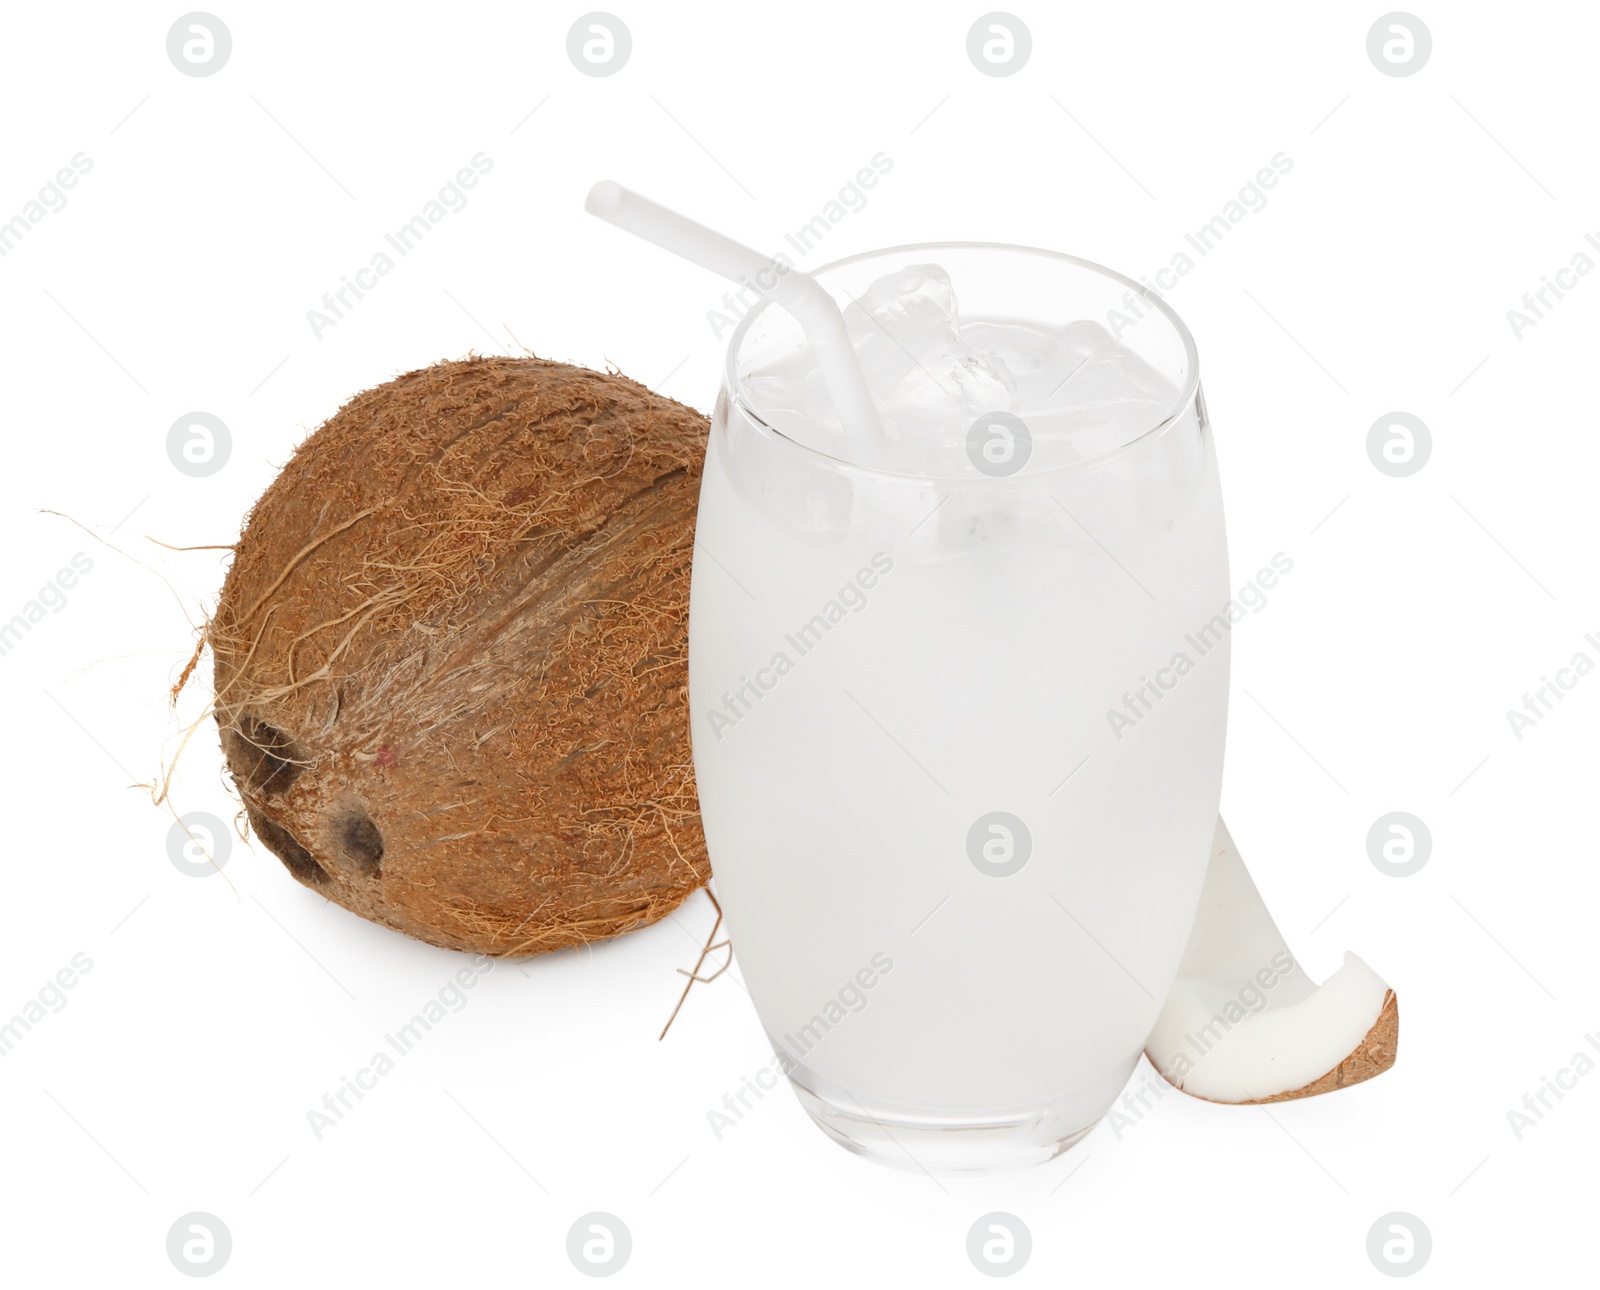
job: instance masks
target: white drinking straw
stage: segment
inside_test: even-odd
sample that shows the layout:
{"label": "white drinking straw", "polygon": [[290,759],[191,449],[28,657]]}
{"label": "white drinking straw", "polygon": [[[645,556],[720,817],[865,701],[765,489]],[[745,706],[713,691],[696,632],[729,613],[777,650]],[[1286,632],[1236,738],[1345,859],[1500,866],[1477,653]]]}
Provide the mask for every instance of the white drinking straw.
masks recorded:
{"label": "white drinking straw", "polygon": [[783,266],[764,255],[612,181],[600,181],[591,188],[585,203],[586,211],[714,273],[749,287],[795,316],[813,350],[846,432],[859,445],[874,445],[882,434],[877,412],[838,306],[830,294],[809,274]]}

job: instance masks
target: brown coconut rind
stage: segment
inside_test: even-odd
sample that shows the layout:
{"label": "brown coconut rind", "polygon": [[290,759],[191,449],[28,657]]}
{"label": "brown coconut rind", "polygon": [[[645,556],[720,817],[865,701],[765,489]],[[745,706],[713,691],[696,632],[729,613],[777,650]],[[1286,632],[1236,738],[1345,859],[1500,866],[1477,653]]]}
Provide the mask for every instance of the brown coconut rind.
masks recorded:
{"label": "brown coconut rind", "polygon": [[1252,1101],[1247,1104],[1267,1104],[1313,1096],[1364,1082],[1390,1069],[1397,1059],[1399,1014],[1397,994],[1391,990],[1386,993],[1379,1015],[1357,1048],[1336,1067],[1321,1077],[1299,1088]]}
{"label": "brown coconut rind", "polygon": [[[1282,1102],[1318,1095],[1358,1084],[1382,1074],[1394,1065],[1397,1057],[1399,1016],[1397,994],[1390,989],[1386,994],[1378,1017],[1356,1049],[1333,1069],[1317,1079],[1298,1088],[1262,1098],[1235,1103],[1224,1103],[1190,1094],[1198,1099],[1225,1105],[1259,1105]],[[1189,1092],[1174,1084],[1180,1091]]]}
{"label": "brown coconut rind", "polygon": [[355,913],[437,945],[498,955],[527,955],[616,935],[659,919],[710,876],[693,782],[686,712],[687,610],[695,512],[707,419],[625,378],[532,358],[471,358],[409,373],[354,398],[303,443],[249,514],[206,637],[215,660],[215,712],[227,761],[255,833],[300,882]]}

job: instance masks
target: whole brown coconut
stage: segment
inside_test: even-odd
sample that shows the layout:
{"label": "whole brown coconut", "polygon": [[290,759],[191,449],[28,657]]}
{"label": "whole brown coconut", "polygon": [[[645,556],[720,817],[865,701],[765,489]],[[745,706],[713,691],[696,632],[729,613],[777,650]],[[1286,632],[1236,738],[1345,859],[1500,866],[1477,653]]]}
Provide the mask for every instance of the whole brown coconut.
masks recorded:
{"label": "whole brown coconut", "polygon": [[692,775],[686,713],[686,615],[695,512],[706,418],[625,378],[531,358],[472,358],[409,373],[354,398],[303,443],[249,515],[207,634],[215,659],[215,712],[227,761],[255,832],[299,881],[356,913],[437,945],[498,955],[526,955],[615,935],[661,918],[709,876]]}

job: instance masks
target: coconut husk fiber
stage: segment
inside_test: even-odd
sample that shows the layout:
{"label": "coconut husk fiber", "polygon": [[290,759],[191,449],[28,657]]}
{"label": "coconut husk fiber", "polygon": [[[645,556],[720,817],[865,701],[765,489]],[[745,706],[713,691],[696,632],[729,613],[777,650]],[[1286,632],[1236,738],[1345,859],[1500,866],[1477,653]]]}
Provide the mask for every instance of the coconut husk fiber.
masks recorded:
{"label": "coconut husk fiber", "polygon": [[436,945],[500,955],[528,955],[616,935],[662,917],[709,877],[693,781],[685,701],[688,587],[706,418],[628,379],[531,357],[471,358],[411,372],[355,397],[303,442],[248,516],[206,638],[214,655],[214,710],[227,762],[255,834],[300,882],[357,914]]}

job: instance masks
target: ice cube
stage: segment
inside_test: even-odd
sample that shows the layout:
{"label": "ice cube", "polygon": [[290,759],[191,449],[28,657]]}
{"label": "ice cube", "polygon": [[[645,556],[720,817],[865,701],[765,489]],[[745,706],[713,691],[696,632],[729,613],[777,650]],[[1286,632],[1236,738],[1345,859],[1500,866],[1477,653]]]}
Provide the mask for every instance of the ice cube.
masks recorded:
{"label": "ice cube", "polygon": [[978,414],[1011,409],[1014,383],[1002,360],[967,343],[959,327],[958,305],[948,274],[936,264],[911,265],[876,280],[845,309],[845,319],[867,382],[877,399],[888,438],[899,441],[934,436],[941,443],[963,433]]}
{"label": "ice cube", "polygon": [[1059,332],[1059,345],[1073,358],[1054,370],[1041,369],[1028,384],[1023,402],[1052,435],[1065,435],[1085,456],[1094,456],[1128,442],[1156,426],[1171,409],[1177,393],[1170,383],[1136,354],[1121,345],[1099,323],[1076,322]]}
{"label": "ice cube", "polygon": [[957,320],[957,305],[949,276],[939,265],[911,265],[877,279],[862,292],[845,311],[847,328],[855,342],[884,331],[910,348],[915,338],[936,336],[954,340]]}
{"label": "ice cube", "polygon": [[[1014,392],[1022,404],[1029,402],[1034,387],[1051,388],[1081,363],[1087,353],[1082,347],[1072,344],[1068,329],[996,320],[975,320],[961,323],[959,330],[962,341],[970,350],[988,355],[1012,377]],[[1040,386],[1043,376],[1049,376],[1048,382]]]}

